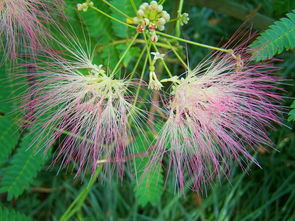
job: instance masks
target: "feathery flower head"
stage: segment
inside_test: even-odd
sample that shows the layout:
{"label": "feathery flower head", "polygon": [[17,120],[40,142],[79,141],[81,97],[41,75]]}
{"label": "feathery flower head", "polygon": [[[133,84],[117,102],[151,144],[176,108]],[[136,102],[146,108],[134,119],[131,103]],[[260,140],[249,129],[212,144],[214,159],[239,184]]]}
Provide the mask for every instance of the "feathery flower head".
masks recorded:
{"label": "feathery flower head", "polygon": [[[135,106],[131,103],[132,94],[130,94],[129,87],[133,87],[134,83],[123,79],[117,79],[112,75],[108,74],[101,65],[96,65],[92,63],[92,59],[81,48],[77,50],[73,50],[62,44],[69,54],[67,57],[75,58],[76,60],[67,60],[56,54],[48,55],[44,64],[39,63],[34,67],[35,71],[26,75],[30,78],[34,78],[32,85],[28,91],[28,98],[24,106],[27,110],[25,118],[35,126],[36,130],[40,131],[41,137],[46,137],[46,141],[42,140],[48,149],[57,140],[61,140],[60,145],[56,151],[57,153],[56,160],[61,159],[63,167],[67,165],[72,161],[77,163],[78,169],[78,173],[82,172],[85,173],[88,167],[92,168],[92,173],[96,170],[98,162],[102,160],[117,165],[119,175],[123,176],[123,164],[125,156],[130,152],[129,140],[132,134],[130,122],[138,126],[136,118],[138,111]],[[110,164],[108,164],[103,168],[107,169]],[[79,44],[72,43],[78,47]]]}
{"label": "feathery flower head", "polygon": [[169,106],[169,116],[160,133],[156,144],[158,153],[155,154],[153,161],[157,158],[161,159],[164,153],[168,153],[170,157],[170,164],[179,180],[180,187],[184,186],[188,177],[192,179],[194,189],[199,190],[202,185],[221,173],[227,173],[230,169],[230,164],[234,159],[243,167],[244,161],[253,161],[258,164],[246,149],[261,145],[271,145],[264,126],[271,126],[272,121],[279,123],[279,109],[273,102],[277,103],[281,98],[273,90],[276,79],[270,75],[272,67],[266,64],[251,64],[249,55],[245,53],[245,49],[237,48],[234,55],[217,53],[212,60],[208,60],[199,65],[192,71],[188,71],[187,76],[181,79],[177,78],[169,79],[174,82],[171,100]]}
{"label": "feathery flower head", "polygon": [[48,22],[53,21],[50,14],[53,10],[62,6],[62,0],[55,0],[51,1],[43,0],[2,0],[0,3],[0,34],[1,38],[5,43],[2,45],[4,53],[11,57],[15,59],[21,47],[35,49],[40,46],[41,36],[44,38],[46,31],[44,27],[43,22]]}

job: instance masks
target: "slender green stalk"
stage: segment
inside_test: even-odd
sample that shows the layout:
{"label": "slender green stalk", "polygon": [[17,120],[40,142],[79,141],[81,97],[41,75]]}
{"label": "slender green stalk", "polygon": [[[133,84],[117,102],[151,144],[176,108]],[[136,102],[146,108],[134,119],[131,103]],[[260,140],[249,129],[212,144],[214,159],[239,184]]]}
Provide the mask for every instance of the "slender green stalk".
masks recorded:
{"label": "slender green stalk", "polygon": [[[164,59],[161,59],[162,63],[163,63],[164,67],[167,72],[170,78],[171,77],[172,79],[173,76],[168,67]],[[156,45],[154,43],[152,44],[154,48],[156,51],[156,52],[160,52],[159,51]]]}
{"label": "slender green stalk", "polygon": [[139,34],[140,33],[136,33],[132,40],[131,41],[127,48],[124,52],[122,56],[121,55],[120,59],[113,70],[111,75],[113,76],[115,74],[119,67],[121,63],[127,54],[131,47],[133,45]]}
{"label": "slender green stalk", "polygon": [[[115,45],[128,43],[128,42],[133,39],[130,38],[126,38],[128,39],[117,40],[110,43],[106,45],[98,46],[97,47],[98,52],[99,52],[104,48]],[[172,48],[168,45],[163,43],[157,42],[155,44],[160,47],[163,48],[170,49]],[[141,39],[136,39],[135,43],[141,44],[145,44],[146,42],[145,40]],[[173,47],[175,48],[174,45]]]}
{"label": "slender green stalk", "polygon": [[165,23],[171,23],[179,20],[178,16],[177,18],[171,19]]}
{"label": "slender green stalk", "polygon": [[234,51],[231,49],[227,49],[215,47],[200,43],[196,42],[195,42],[181,38],[174,36],[161,32],[157,31],[156,33],[159,35],[169,38],[179,41],[187,43],[193,45],[206,48],[213,50],[215,50],[228,53],[232,53]]}
{"label": "slender green stalk", "polygon": [[107,1],[105,0],[100,0],[103,2],[108,5],[108,6],[112,8],[116,11],[122,15],[127,18],[130,18],[130,16],[129,16],[117,8]]}
{"label": "slender green stalk", "polygon": [[84,186],[79,194],[64,213],[59,220],[60,221],[68,221],[76,212],[80,210],[91,189],[94,184],[96,181],[102,169],[103,164],[102,166],[102,164],[98,166],[95,173],[91,178],[88,184]]}
{"label": "slender green stalk", "polygon": [[119,20],[120,19],[117,19],[101,10],[93,6],[89,7],[96,11],[109,18],[119,23],[134,29],[136,29],[136,27],[128,24],[124,22]]}
{"label": "slender green stalk", "polygon": [[137,13],[137,8],[135,3],[134,0],[130,0],[130,2],[132,6],[135,13]]}
{"label": "slender green stalk", "polygon": [[147,49],[147,46],[145,46],[140,55],[131,73],[129,79],[133,79],[132,78],[134,75],[136,71],[143,56]]}
{"label": "slender green stalk", "polygon": [[143,33],[144,38],[146,46],[147,46],[147,53],[150,65],[152,64],[152,61],[150,47],[151,49],[150,43],[147,38],[146,33]]}
{"label": "slender green stalk", "polygon": [[[180,17],[182,12],[184,0],[180,0],[179,3],[179,7],[177,12],[178,16],[178,18]],[[180,20],[177,20],[176,25],[176,36],[179,37],[180,37],[180,25],[181,27],[180,22]]]}
{"label": "slender green stalk", "polygon": [[181,57],[178,53],[176,49],[175,51],[175,49],[171,44],[169,41],[166,41],[169,46],[170,46],[172,50],[179,60],[187,70],[191,70],[190,69],[186,63]]}
{"label": "slender green stalk", "polygon": [[[144,64],[141,75],[140,79],[140,83],[142,82],[144,75],[144,74],[146,70],[147,60],[148,62],[148,56],[146,56]],[[138,98],[141,87],[141,84],[139,84],[139,86],[137,88],[135,97],[133,105],[136,105]]]}

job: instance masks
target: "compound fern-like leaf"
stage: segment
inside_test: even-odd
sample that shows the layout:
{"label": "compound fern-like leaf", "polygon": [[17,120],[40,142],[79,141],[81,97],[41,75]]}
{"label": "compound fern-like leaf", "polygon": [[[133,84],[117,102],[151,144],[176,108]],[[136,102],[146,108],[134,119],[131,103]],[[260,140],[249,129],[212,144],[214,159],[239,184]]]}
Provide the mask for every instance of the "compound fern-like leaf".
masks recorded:
{"label": "compound fern-like leaf", "polygon": [[40,152],[37,153],[36,150],[38,147],[39,141],[38,143],[39,137],[37,133],[33,134],[25,135],[16,154],[13,157],[8,167],[4,169],[4,174],[1,181],[0,186],[0,193],[6,192],[8,195],[8,201],[19,196],[27,189],[28,189],[40,170],[42,169],[46,161],[46,157]]}
{"label": "compound fern-like leaf", "polygon": [[[151,169],[145,170],[148,166],[149,160],[149,156],[138,158],[136,160],[138,182],[135,188],[135,196],[138,204],[144,207],[149,203],[155,206],[159,203],[163,192],[164,187],[164,181],[162,168],[160,164],[156,166]],[[145,152],[149,146],[150,141],[146,138],[140,137],[136,138],[136,143],[141,153]]]}
{"label": "compound fern-like leaf", "polygon": [[260,61],[265,60],[270,58],[277,54],[279,54],[284,50],[289,50],[295,47],[295,10],[291,11],[293,12],[288,13],[286,18],[283,18],[276,22],[272,25],[265,31],[251,44],[250,48],[253,49],[253,60]]}
{"label": "compound fern-like leaf", "polygon": [[290,113],[289,111],[289,116],[288,121],[294,121],[295,119],[295,99],[290,107],[291,109]]}
{"label": "compound fern-like leaf", "polygon": [[32,219],[14,210],[10,209],[0,206],[0,215],[1,221],[32,221]]}
{"label": "compound fern-like leaf", "polygon": [[0,164],[2,164],[7,158],[11,153],[17,144],[19,139],[19,133],[17,129],[17,127],[14,121],[15,120],[10,119],[6,117],[2,117],[4,118],[0,118],[0,145],[1,149],[0,154]]}

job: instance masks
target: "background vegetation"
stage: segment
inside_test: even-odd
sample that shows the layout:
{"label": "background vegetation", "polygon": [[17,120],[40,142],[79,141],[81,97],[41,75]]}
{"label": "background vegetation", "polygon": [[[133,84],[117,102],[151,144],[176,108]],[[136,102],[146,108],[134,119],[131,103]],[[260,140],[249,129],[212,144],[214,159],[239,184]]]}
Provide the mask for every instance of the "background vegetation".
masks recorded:
{"label": "background vegetation", "polygon": [[[288,123],[288,113],[284,116],[286,127],[276,125],[276,129],[269,134],[274,143],[274,149],[265,150],[261,147],[255,155],[263,169],[253,165],[243,171],[236,165],[233,165],[232,175],[228,179],[222,178],[206,188],[202,194],[186,190],[181,194],[175,193],[173,186],[169,180],[165,187],[163,177],[150,177],[151,182],[158,183],[148,189],[137,185],[132,174],[127,174],[126,179],[122,180],[116,178],[100,177],[101,182],[96,183],[91,190],[83,205],[71,220],[213,220],[225,221],[230,220],[244,221],[249,220],[283,220],[290,221],[295,220],[295,136],[294,131],[295,103],[291,106]],[[15,96],[16,91],[15,84],[6,84],[9,74],[7,67],[1,66],[0,100],[6,100],[0,104],[0,198],[0,220],[45,220],[58,220],[79,193],[83,185],[88,182],[89,176],[83,179],[75,178],[71,168],[58,171],[59,165],[51,165],[52,154],[43,155],[27,148],[34,136],[26,136],[27,131],[19,131],[17,125],[18,120],[11,112],[17,104],[17,100],[11,98],[8,103],[7,99]],[[207,1],[199,0],[185,1],[184,11],[190,14],[190,23],[183,27],[183,34],[185,38],[212,45],[222,45],[246,21],[250,21],[253,32],[268,29],[265,34],[252,44],[253,48],[263,48],[256,56],[256,60],[261,60],[269,58],[278,53],[276,57],[280,58],[275,65],[281,68],[276,74],[283,79],[288,79],[284,85],[286,99],[283,105],[289,108],[295,95],[294,81],[295,71],[295,55],[294,51],[295,43],[295,11],[295,2],[291,0],[211,0]],[[72,27],[79,29],[81,25],[89,34],[93,45],[97,44],[96,52],[99,56],[97,62],[112,66],[116,63],[120,55],[126,47],[124,39],[128,39],[133,35],[128,29],[109,20],[94,11],[89,10],[79,16],[75,8],[80,1],[74,0],[67,0],[65,10]],[[183,53],[189,53],[191,67],[195,66],[210,52],[206,49],[184,45]],[[134,47],[124,61],[125,71],[130,71],[127,67],[132,66],[141,52],[139,47]],[[128,0],[109,0],[117,7],[128,14],[135,15]],[[120,19],[120,15],[101,2],[95,0],[97,7]],[[178,1],[166,1],[165,6],[171,12],[176,12],[178,7]],[[175,72],[181,73],[181,67],[172,57],[169,62]],[[275,26],[269,27],[276,19],[287,17],[277,22]],[[168,25],[168,31],[173,32],[174,25]]]}

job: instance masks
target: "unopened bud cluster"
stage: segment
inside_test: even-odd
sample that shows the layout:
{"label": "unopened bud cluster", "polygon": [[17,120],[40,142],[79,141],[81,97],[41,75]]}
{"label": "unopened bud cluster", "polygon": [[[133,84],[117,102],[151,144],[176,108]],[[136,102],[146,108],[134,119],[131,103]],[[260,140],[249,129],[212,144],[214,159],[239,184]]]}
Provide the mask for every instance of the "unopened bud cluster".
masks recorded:
{"label": "unopened bud cluster", "polygon": [[183,13],[182,15],[181,13],[179,20],[180,18],[180,22],[181,26],[182,26],[188,23],[189,19],[189,14],[187,13]]}
{"label": "unopened bud cluster", "polygon": [[133,22],[134,24],[138,24],[137,31],[142,33],[145,29],[147,27],[151,33],[151,40],[153,41],[157,41],[158,39],[155,33],[157,29],[161,31],[165,30],[165,24],[170,20],[170,16],[167,11],[163,10],[163,6],[159,4],[155,1],[151,1],[150,3],[146,3],[146,2],[142,4],[137,12],[137,17],[133,17]]}
{"label": "unopened bud cluster", "polygon": [[79,12],[80,11],[86,12],[88,9],[88,7],[92,7],[94,5],[92,1],[91,2],[87,2],[80,4],[81,3],[77,4],[77,8]]}

